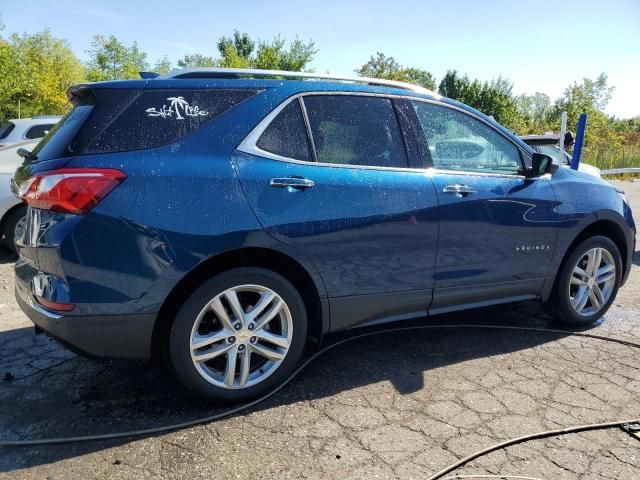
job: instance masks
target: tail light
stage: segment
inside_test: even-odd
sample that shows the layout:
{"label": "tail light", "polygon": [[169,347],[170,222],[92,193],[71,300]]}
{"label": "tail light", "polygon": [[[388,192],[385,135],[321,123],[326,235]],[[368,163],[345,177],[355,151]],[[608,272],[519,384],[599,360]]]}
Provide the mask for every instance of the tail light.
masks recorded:
{"label": "tail light", "polygon": [[69,168],[40,173],[23,181],[18,187],[18,197],[26,202],[29,206],[40,209],[57,211],[75,214],[85,214],[97,204],[127,177],[125,173],[114,169]]}

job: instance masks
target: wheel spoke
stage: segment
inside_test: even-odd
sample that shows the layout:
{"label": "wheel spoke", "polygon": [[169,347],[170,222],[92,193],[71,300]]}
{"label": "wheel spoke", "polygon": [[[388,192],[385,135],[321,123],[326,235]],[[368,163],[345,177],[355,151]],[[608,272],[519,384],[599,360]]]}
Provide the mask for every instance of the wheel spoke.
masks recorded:
{"label": "wheel spoke", "polygon": [[246,323],[248,324],[255,321],[258,316],[263,312],[274,299],[275,297],[274,293],[269,291],[262,294],[260,299],[252,309],[245,315]]}
{"label": "wheel spoke", "polygon": [[589,297],[588,292],[589,294],[589,289],[585,286],[580,286],[575,296],[571,302],[576,312],[580,313],[583,309]]}
{"label": "wheel spoke", "polygon": [[257,321],[255,327],[255,331],[261,330],[267,324],[278,314],[284,305],[284,302],[279,298],[278,298],[272,302],[271,306],[267,312]]}
{"label": "wheel spoke", "polygon": [[601,251],[598,247],[588,252],[587,258],[587,262],[586,271],[589,276],[593,276],[596,271],[600,265],[601,259]]}
{"label": "wheel spoke", "polygon": [[576,285],[585,285],[586,283],[587,282],[578,276],[577,275],[576,276],[574,271],[574,276],[573,274],[570,281],[571,284]]}
{"label": "wheel spoke", "polygon": [[254,352],[270,360],[275,361],[279,361],[284,358],[284,354],[278,351],[270,349],[262,345],[258,344],[254,344],[250,346]]}
{"label": "wheel spoke", "polygon": [[201,353],[192,352],[192,358],[197,362],[204,362],[212,359],[226,353],[230,350],[236,345],[230,344],[225,343],[214,347]]}
{"label": "wheel spoke", "polygon": [[223,327],[233,332],[233,325],[232,321],[229,317],[223,305],[222,305],[219,295],[211,301],[209,305],[223,325]]}
{"label": "wheel spoke", "polygon": [[597,283],[602,283],[610,280],[615,277],[615,264],[606,264],[598,269],[596,275],[596,279]]}
{"label": "wheel spoke", "polygon": [[589,279],[587,278],[591,276],[587,272],[579,266],[578,265],[574,268],[572,276],[576,276],[579,277],[583,280]]}
{"label": "wheel spoke", "polygon": [[236,368],[237,348],[234,344],[234,348],[229,349],[227,353],[227,362],[225,370],[224,378],[224,382],[227,387],[233,387],[235,378]]}
{"label": "wheel spoke", "polygon": [[615,277],[615,272],[608,272],[598,276],[596,281],[599,285],[600,284],[607,282],[611,280]]}
{"label": "wheel spoke", "polygon": [[250,363],[251,351],[247,348],[241,356],[240,367],[240,376],[239,383],[240,387],[244,387],[247,383],[250,371]]}
{"label": "wheel spoke", "polygon": [[244,312],[242,306],[241,306],[238,298],[237,293],[234,289],[230,289],[226,291],[225,290],[224,295],[228,302],[233,313],[235,317],[234,321],[238,321],[244,324]]}
{"label": "wheel spoke", "polygon": [[289,340],[286,337],[273,334],[267,331],[261,330],[254,335],[258,338],[265,341],[282,348],[288,349],[290,344]]}
{"label": "wheel spoke", "polygon": [[192,340],[191,348],[194,350],[207,346],[225,339],[232,335],[228,330],[224,329],[208,335],[202,335],[196,334]]}
{"label": "wheel spoke", "polygon": [[[602,307],[606,303],[606,299],[604,294],[603,292],[598,285],[594,285],[592,289],[592,300],[591,298],[592,303],[597,310],[601,309]],[[594,302],[593,297],[594,299],[595,297],[596,301],[594,304]],[[595,303],[597,303],[596,307]]]}

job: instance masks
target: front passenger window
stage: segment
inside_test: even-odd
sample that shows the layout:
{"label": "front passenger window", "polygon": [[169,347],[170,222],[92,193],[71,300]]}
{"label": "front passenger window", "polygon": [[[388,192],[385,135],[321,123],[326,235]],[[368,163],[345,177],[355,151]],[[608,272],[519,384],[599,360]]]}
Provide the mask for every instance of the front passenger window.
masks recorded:
{"label": "front passenger window", "polygon": [[455,170],[485,173],[510,174],[518,174],[521,167],[521,162],[518,148],[498,132],[468,114],[446,107],[424,102],[412,101],[421,124],[433,163],[435,168],[446,170]]}

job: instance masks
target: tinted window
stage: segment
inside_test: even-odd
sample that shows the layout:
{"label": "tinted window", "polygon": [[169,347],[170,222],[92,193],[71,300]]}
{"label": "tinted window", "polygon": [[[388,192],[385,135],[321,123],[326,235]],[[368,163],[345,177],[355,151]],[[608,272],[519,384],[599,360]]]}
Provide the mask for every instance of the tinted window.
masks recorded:
{"label": "tinted window", "polygon": [[391,100],[385,98],[375,97],[340,95],[319,95],[303,97],[316,150],[318,162],[341,164],[393,167],[407,167],[407,161],[401,134]]}
{"label": "tinted window", "polygon": [[298,100],[294,100],[287,105],[276,117],[265,130],[257,142],[256,146],[265,151],[289,158],[308,161],[312,159],[309,148],[306,128],[300,105]]}
{"label": "tinted window", "polygon": [[69,153],[68,146],[93,109],[92,105],[79,105],[74,108],[64,118],[54,125],[46,135],[31,152],[30,161],[40,161],[63,157]]}
{"label": "tinted window", "polygon": [[16,125],[10,122],[3,126],[0,130],[0,139],[4,139],[8,137],[8,135],[12,132]]}
{"label": "tinted window", "polygon": [[43,137],[50,131],[55,124],[45,124],[41,125],[37,125],[29,128],[25,134],[25,138],[30,139],[35,139]]}
{"label": "tinted window", "polygon": [[96,92],[96,106],[90,117],[69,149],[75,153],[101,153],[137,150],[158,147],[175,141],[191,133],[256,92],[251,90],[152,90],[139,92],[133,91],[114,91]]}
{"label": "tinted window", "polygon": [[517,174],[521,168],[520,156],[517,147],[503,136],[488,126],[471,116],[457,110],[424,102],[412,102],[416,111],[423,129],[434,166],[439,169],[473,171],[487,173]]}

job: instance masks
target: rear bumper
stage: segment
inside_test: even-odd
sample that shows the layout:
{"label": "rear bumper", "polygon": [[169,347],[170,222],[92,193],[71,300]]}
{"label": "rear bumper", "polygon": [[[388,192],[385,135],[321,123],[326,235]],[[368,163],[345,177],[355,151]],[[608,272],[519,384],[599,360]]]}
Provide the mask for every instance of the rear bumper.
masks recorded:
{"label": "rear bumper", "polygon": [[35,303],[28,286],[16,281],[16,298],[20,307],[35,325],[67,347],[79,353],[89,356],[117,358],[149,358],[151,354],[151,344],[156,315],[152,314],[138,314],[114,316],[110,315],[94,315],[90,316],[62,315],[48,310]]}

